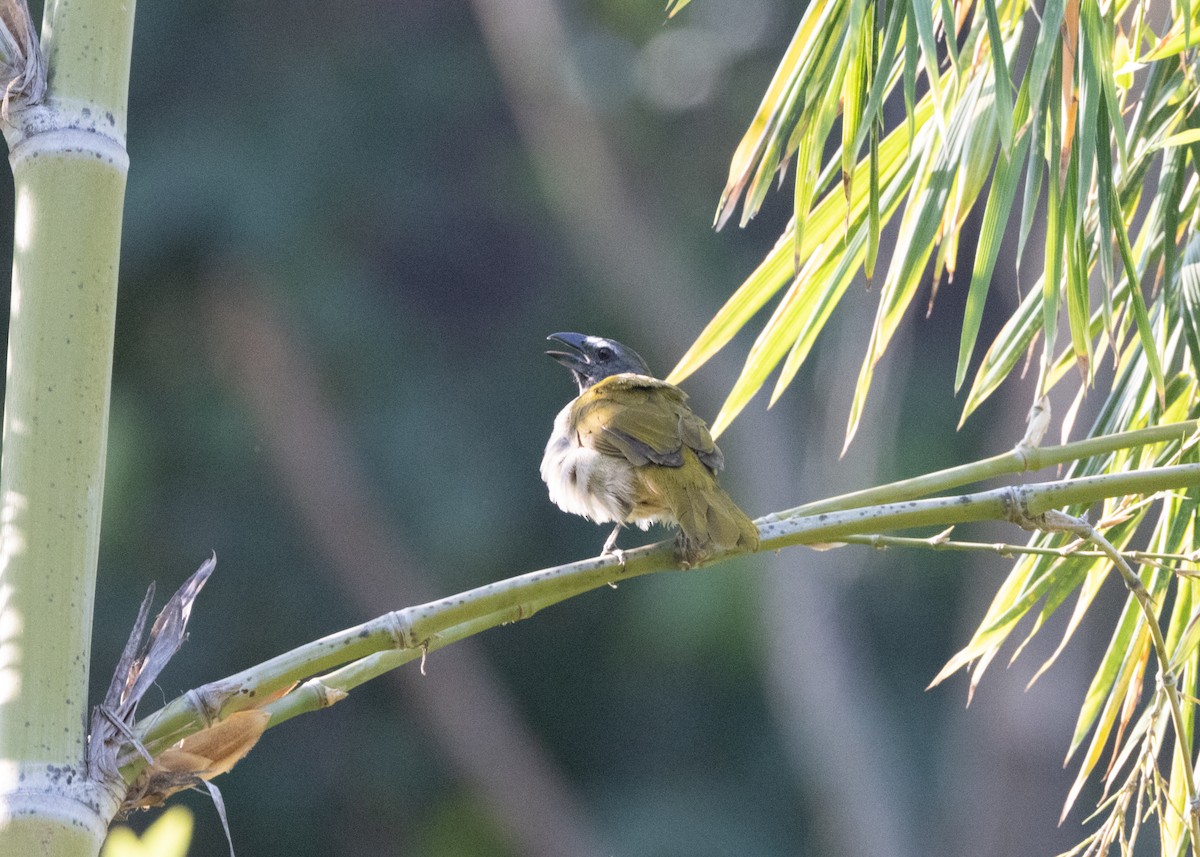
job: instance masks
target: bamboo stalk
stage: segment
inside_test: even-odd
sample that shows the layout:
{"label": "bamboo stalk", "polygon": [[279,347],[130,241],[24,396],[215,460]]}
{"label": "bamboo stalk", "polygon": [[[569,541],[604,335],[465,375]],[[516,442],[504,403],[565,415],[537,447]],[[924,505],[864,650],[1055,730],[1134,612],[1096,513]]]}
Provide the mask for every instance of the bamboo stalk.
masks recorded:
{"label": "bamboo stalk", "polygon": [[54,0],[46,4],[42,42],[46,57],[46,91],[40,103],[19,99],[8,104],[4,126],[14,178],[16,203],[10,329],[0,477],[0,758],[5,762],[0,783],[0,854],[95,855],[117,804],[115,794],[86,777],[85,734],[92,612],[101,517],[122,214],[128,161],[124,141],[134,3],[129,0],[94,0],[72,3]]}

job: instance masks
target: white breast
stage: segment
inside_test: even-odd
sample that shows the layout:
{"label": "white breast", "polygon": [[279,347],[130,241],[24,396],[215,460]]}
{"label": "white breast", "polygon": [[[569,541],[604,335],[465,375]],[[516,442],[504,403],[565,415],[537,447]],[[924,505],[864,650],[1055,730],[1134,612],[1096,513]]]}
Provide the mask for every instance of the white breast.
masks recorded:
{"label": "white breast", "polygon": [[[581,446],[576,436],[568,432],[570,403],[557,416],[540,468],[541,477],[547,485],[551,501],[567,512],[587,517],[599,523],[625,521],[632,510],[626,505],[633,492],[634,469],[624,458],[611,457]],[[636,522],[644,528],[650,524],[649,520]]]}

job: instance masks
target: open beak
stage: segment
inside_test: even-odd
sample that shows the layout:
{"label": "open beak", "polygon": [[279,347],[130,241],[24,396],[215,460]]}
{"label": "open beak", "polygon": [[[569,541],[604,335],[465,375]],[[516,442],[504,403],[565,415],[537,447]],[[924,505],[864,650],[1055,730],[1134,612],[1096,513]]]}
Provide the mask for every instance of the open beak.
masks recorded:
{"label": "open beak", "polygon": [[585,374],[589,361],[583,351],[583,345],[587,338],[584,334],[568,332],[552,333],[547,340],[560,342],[572,349],[571,352],[552,350],[545,353],[573,372]]}

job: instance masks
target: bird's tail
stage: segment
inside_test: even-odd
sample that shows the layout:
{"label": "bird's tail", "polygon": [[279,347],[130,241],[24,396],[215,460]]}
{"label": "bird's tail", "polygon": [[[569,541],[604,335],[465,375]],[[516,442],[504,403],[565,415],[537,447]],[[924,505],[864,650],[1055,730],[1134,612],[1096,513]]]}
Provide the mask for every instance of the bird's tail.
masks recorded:
{"label": "bird's tail", "polygon": [[681,556],[684,561],[694,565],[715,553],[728,550],[755,552],[759,546],[759,532],[754,523],[713,480],[709,486],[685,486],[680,507],[676,512],[680,528],[679,543]]}

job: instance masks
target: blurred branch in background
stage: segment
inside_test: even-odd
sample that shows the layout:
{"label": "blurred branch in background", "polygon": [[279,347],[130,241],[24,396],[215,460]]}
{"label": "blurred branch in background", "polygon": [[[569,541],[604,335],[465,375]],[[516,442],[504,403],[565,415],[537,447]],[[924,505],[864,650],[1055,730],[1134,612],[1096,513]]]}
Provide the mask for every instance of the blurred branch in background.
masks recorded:
{"label": "blurred branch in background", "polygon": [[[288,326],[249,271],[233,268],[214,272],[204,297],[210,349],[221,373],[234,385],[259,427],[259,434],[286,496],[293,502],[296,516],[354,604],[364,615],[373,616],[385,608],[423,602],[436,596],[424,571],[410,558],[378,505],[346,432],[321,391],[321,382],[298,330]],[[387,679],[398,704],[410,707],[453,765],[483,796],[497,823],[520,853],[532,857],[599,857],[606,854],[565,778],[524,721],[473,640],[439,651],[426,676],[413,669],[392,671]]]}
{"label": "blurred branch in background", "polygon": [[[706,306],[690,298],[702,276],[654,220],[627,181],[604,128],[582,93],[568,92],[565,82],[576,78],[563,18],[555,0],[473,0],[472,5],[521,132],[542,179],[542,186],[577,254],[594,270],[594,282],[611,304],[639,307],[625,316],[638,341],[651,341],[671,355],[682,354],[707,318]],[[765,665],[776,704],[771,711],[785,739],[794,776],[804,790],[842,796],[841,800],[820,801],[826,823],[820,831],[827,853],[915,853],[906,841],[903,811],[894,797],[905,793],[903,776],[865,735],[882,736],[896,728],[896,719],[884,708],[859,705],[859,699],[873,696],[874,679],[848,639],[835,611],[808,609],[818,604],[836,604],[845,586],[834,576],[807,573],[830,560],[807,552],[800,556],[760,558],[771,569],[763,586]],[[790,423],[777,417],[743,417],[758,454],[745,459],[755,469],[743,485],[757,489],[756,501],[774,508],[796,498],[790,463],[795,455]],[[874,463],[864,456],[857,473],[870,485]],[[693,377],[689,390],[716,383],[709,373]],[[815,658],[807,643],[815,639],[823,641],[822,655]],[[832,457],[813,450],[813,457],[826,460]]]}
{"label": "blurred branch in background", "polygon": [[[646,209],[646,202],[631,190],[603,127],[581,93],[569,92],[566,83],[578,78],[570,55],[564,21],[554,0],[471,0],[473,8],[515,118],[540,177],[543,192],[566,229],[566,235],[580,259],[593,270],[594,280],[641,309],[627,318],[643,340],[656,339],[670,353],[680,353],[691,342],[691,332],[698,329],[706,317],[687,297],[700,277],[672,247]],[[662,325],[662,319],[672,319],[674,324]]]}

